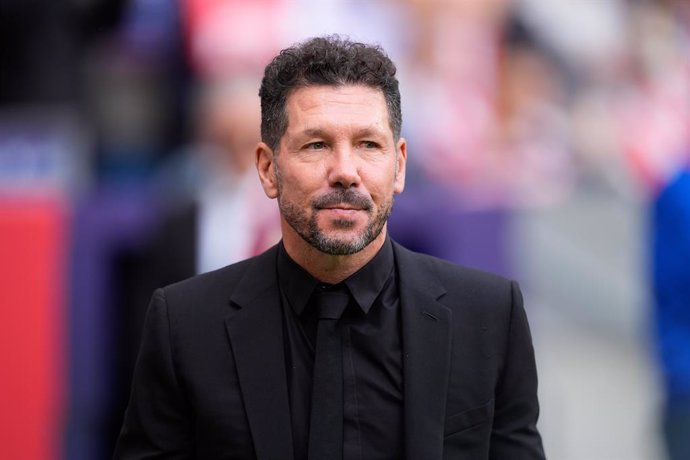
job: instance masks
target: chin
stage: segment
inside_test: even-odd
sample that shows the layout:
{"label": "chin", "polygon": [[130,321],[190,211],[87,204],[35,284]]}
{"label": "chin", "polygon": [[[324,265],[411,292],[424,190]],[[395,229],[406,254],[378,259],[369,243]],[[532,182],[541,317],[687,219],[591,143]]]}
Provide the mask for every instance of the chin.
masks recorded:
{"label": "chin", "polygon": [[[329,231],[336,234],[340,232],[345,233],[351,233],[357,231],[358,221],[353,219],[337,219],[331,221],[329,227]],[[365,227],[362,224],[361,227]]]}

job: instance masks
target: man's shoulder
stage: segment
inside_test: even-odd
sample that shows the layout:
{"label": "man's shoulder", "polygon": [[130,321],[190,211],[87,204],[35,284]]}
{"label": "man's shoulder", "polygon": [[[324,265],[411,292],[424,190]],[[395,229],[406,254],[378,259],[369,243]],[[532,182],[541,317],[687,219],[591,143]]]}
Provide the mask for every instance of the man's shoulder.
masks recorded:
{"label": "man's shoulder", "polygon": [[166,286],[162,288],[167,297],[200,299],[205,298],[210,299],[220,296],[226,299],[231,295],[238,285],[249,277],[249,282],[258,281],[250,273],[258,271],[267,277],[271,272],[271,267],[275,267],[277,245],[261,254],[212,271],[206,272]]}
{"label": "man's shoulder", "polygon": [[404,289],[410,288],[430,295],[457,314],[458,324],[464,321],[474,321],[480,319],[497,324],[507,321],[517,296],[520,297],[518,285],[514,281],[497,274],[456,264],[440,258],[412,251],[396,244],[395,249],[399,280]]}
{"label": "man's shoulder", "polygon": [[479,269],[462,265],[434,256],[413,251],[399,244],[394,242],[394,248],[399,270],[405,271],[410,270],[430,276],[436,276],[442,281],[457,283],[486,284],[508,284],[512,282],[504,276]]}

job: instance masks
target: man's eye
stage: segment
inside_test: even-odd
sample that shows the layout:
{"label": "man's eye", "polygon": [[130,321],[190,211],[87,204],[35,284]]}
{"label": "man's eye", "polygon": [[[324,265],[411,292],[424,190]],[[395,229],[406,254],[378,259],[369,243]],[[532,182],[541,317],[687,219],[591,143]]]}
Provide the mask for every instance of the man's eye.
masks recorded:
{"label": "man's eye", "polygon": [[378,143],[371,141],[363,141],[361,144],[362,147],[368,149],[375,149],[379,147]]}
{"label": "man's eye", "polygon": [[323,142],[313,142],[307,145],[307,149],[320,150],[325,148],[325,143]]}

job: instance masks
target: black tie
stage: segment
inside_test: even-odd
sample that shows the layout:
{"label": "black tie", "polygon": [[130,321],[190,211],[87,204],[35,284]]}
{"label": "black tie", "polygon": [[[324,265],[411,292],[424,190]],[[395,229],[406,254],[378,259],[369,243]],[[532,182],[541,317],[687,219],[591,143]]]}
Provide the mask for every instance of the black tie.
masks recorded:
{"label": "black tie", "polygon": [[349,295],[345,287],[333,289],[316,288],[312,296],[312,301],[319,318],[316,341],[312,391],[308,457],[309,460],[337,460],[342,458],[343,408],[342,340],[336,324],[349,302]]}

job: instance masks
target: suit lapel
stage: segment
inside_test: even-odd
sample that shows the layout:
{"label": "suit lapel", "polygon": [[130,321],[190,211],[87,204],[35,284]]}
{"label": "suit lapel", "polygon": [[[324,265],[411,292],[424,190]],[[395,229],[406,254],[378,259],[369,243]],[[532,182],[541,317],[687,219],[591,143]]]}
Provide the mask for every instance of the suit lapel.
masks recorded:
{"label": "suit lapel", "polygon": [[275,247],[257,258],[247,271],[232,297],[231,302],[235,310],[226,319],[226,325],[236,363],[240,386],[258,460],[280,458],[293,458],[292,436],[284,355],[282,313],[276,271],[276,252]]}
{"label": "suit lapel", "polygon": [[450,364],[451,336],[451,311],[437,301],[446,291],[436,276],[434,267],[411,252],[395,244],[396,263],[398,267],[402,321],[405,433],[405,451],[407,460],[426,459],[441,459],[443,454],[443,438],[446,409],[446,401]]}

